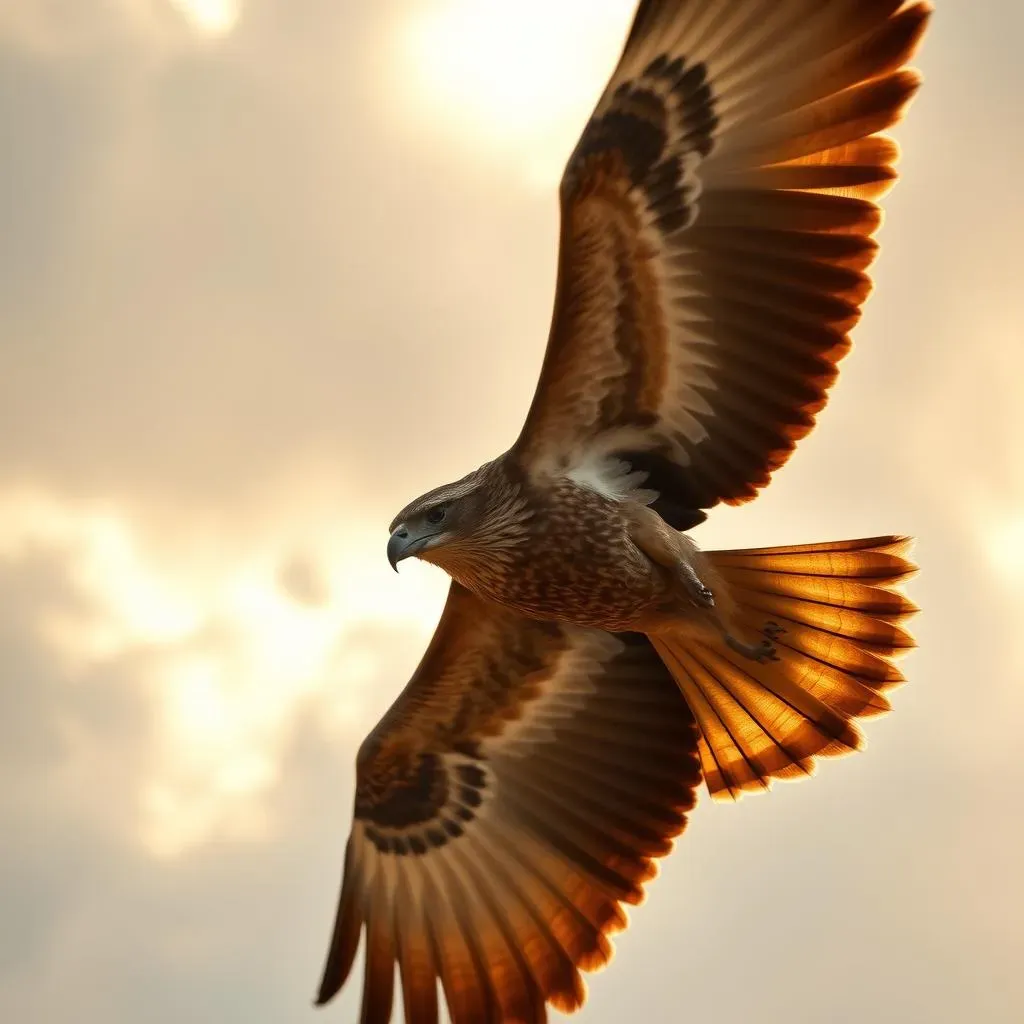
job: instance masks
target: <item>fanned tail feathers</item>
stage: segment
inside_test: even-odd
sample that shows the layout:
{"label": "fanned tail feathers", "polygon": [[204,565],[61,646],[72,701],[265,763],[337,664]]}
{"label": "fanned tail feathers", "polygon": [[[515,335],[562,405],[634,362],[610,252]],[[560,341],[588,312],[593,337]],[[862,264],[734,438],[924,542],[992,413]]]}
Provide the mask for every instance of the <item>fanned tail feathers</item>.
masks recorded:
{"label": "fanned tail feathers", "polygon": [[737,607],[732,620],[746,639],[771,636],[779,659],[756,663],[724,645],[686,635],[651,638],[678,683],[700,726],[699,752],[709,792],[718,799],[735,799],[746,790],[767,789],[772,778],[787,778],[811,773],[814,757],[843,754],[861,748],[862,737],[853,720],[889,711],[886,691],[905,680],[893,660],[916,645],[903,623],[918,609],[898,589],[917,569],[906,557],[911,539],[893,536],[839,542],[706,553]]}

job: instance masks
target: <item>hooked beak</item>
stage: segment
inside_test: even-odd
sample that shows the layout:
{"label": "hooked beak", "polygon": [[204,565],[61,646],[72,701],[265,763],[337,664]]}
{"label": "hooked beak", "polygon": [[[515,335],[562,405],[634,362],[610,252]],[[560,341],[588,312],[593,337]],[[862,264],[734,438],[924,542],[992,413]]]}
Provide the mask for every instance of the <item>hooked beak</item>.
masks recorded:
{"label": "hooked beak", "polygon": [[430,541],[441,531],[427,532],[412,530],[404,524],[399,524],[392,532],[387,545],[387,557],[390,565],[397,572],[398,563],[407,558],[414,556],[427,547]]}

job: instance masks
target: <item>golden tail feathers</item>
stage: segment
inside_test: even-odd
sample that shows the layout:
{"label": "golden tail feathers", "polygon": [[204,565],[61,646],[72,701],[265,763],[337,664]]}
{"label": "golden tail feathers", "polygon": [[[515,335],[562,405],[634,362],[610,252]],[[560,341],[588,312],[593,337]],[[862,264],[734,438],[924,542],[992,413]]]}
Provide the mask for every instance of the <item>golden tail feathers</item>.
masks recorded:
{"label": "golden tail feathers", "polygon": [[834,756],[861,748],[862,738],[853,720],[889,711],[885,692],[905,680],[893,660],[916,645],[903,624],[918,608],[896,589],[917,570],[907,558],[911,539],[895,536],[827,543],[705,553],[720,588],[724,586],[732,612],[732,625],[746,637],[772,639],[778,660],[756,661],[734,651],[725,642],[684,633],[650,637],[677,682],[701,729],[700,757],[709,792],[717,799],[736,799],[745,791],[769,788],[770,780],[811,774],[814,756]]}

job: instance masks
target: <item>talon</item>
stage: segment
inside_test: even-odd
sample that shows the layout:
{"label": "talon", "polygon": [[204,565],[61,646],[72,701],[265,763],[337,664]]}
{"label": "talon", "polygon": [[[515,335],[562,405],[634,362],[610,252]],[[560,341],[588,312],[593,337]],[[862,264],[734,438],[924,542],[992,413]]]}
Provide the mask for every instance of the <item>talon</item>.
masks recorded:
{"label": "talon", "polygon": [[777,639],[788,631],[785,628],[774,622],[768,621],[762,631],[763,634],[773,641]]}
{"label": "talon", "polygon": [[780,661],[776,647],[770,640],[765,640],[760,643],[757,653],[754,658],[759,664],[765,661]]}
{"label": "talon", "polygon": [[714,607],[715,602],[713,592],[704,585],[700,584],[693,588],[692,595],[695,604],[705,607],[710,608]]}
{"label": "talon", "polygon": [[775,645],[769,640],[764,640],[756,644],[749,644],[737,639],[730,634],[726,634],[724,638],[729,647],[745,657],[758,663],[770,660],[775,661],[780,661]]}

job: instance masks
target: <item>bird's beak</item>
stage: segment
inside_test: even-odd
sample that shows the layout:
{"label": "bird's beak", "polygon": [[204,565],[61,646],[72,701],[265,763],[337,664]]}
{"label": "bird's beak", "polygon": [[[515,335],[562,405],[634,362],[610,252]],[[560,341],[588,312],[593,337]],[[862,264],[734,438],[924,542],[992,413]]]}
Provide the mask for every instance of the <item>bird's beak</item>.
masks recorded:
{"label": "bird's beak", "polygon": [[397,572],[398,563],[407,558],[416,555],[426,547],[430,540],[437,536],[439,531],[428,532],[411,529],[404,524],[399,524],[392,532],[387,545],[387,557],[390,565]]}

